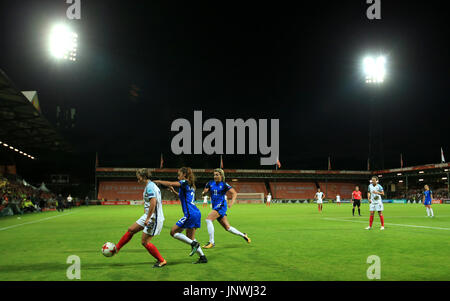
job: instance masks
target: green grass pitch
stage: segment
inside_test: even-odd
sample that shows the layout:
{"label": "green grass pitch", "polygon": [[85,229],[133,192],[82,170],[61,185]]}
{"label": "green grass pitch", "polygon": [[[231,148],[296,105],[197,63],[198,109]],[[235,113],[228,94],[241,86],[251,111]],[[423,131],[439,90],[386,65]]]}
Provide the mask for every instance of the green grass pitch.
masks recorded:
{"label": "green grass pitch", "polygon": [[[366,259],[371,255],[380,257],[381,281],[450,280],[450,205],[433,205],[435,219],[427,218],[424,206],[420,204],[385,204],[385,231],[379,231],[380,221],[376,215],[372,231],[365,230],[369,219],[368,204],[362,204],[362,217],[351,216],[351,204],[324,204],[324,211],[319,213],[315,204],[272,204],[269,208],[262,204],[237,204],[227,211],[230,224],[242,232],[246,232],[253,241],[248,245],[244,239],[227,232],[214,221],[216,248],[204,250],[209,262],[205,264],[191,264],[198,258],[198,254],[188,257],[191,247],[169,236],[170,229],[182,215],[181,205],[164,205],[165,220],[163,232],[152,240],[169,264],[161,269],[151,268],[155,260],[140,243],[141,233],[136,234],[117,256],[106,258],[100,252],[102,244],[107,241],[117,243],[128,227],[143,214],[143,206],[94,206],[74,208],[63,213],[49,212],[23,215],[19,220],[17,216],[0,218],[0,280],[29,281],[53,280],[58,281],[80,281],[67,279],[66,272],[71,264],[66,261],[71,254],[80,257],[81,281],[302,281],[368,281],[367,271],[370,266]],[[202,245],[209,240],[205,220],[210,209],[197,205],[202,213],[202,228],[197,231],[196,238]]]}

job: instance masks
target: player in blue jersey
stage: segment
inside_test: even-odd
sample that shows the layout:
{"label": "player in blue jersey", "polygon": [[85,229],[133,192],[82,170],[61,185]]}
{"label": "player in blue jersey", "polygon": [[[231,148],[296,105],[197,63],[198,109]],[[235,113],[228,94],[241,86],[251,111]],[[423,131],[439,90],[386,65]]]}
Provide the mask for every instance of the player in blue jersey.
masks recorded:
{"label": "player in blue jersey", "polygon": [[[195,232],[201,225],[201,213],[195,204],[195,176],[190,167],[183,167],[178,170],[178,181],[170,182],[172,181],[163,181],[159,180],[155,181],[156,184],[160,184],[166,186],[179,197],[184,215],[172,228],[170,232],[171,236],[191,246],[191,251],[190,256],[197,252],[201,258],[195,263],[207,263],[207,259],[202,250],[199,243],[195,239]],[[186,229],[186,236],[182,233]],[[173,188],[178,187],[178,192]]]}
{"label": "player in blue jersey", "polygon": [[423,196],[423,200],[422,200],[426,208],[428,218],[429,217],[434,217],[434,215],[433,211],[431,207],[433,196],[433,194],[428,185],[424,185],[424,189],[425,189]]}
{"label": "player in blue jersey", "polygon": [[163,227],[164,217],[162,208],[161,193],[159,188],[150,180],[151,172],[147,169],[139,169],[136,173],[136,175],[138,182],[146,185],[143,193],[144,205],[144,213],[134,224],[130,226],[128,230],[116,245],[116,249],[115,253],[118,253],[121,248],[130,241],[135,234],[143,230],[141,243],[157,261],[153,267],[158,268],[165,266],[167,264],[166,260],[162,257],[155,245],[150,242],[154,236],[159,235]]}
{"label": "player in blue jersey", "polygon": [[229,190],[232,196],[230,203],[230,209],[237,198],[237,191],[225,182],[225,175],[222,169],[219,168],[214,170],[214,180],[209,181],[206,185],[204,191],[202,192],[202,196],[209,192],[211,198],[212,210],[209,214],[206,220],[209,237],[209,241],[203,248],[209,249],[215,246],[213,221],[217,219],[220,224],[222,225],[225,230],[231,233],[243,237],[249,244],[251,240],[246,233],[242,233],[230,225],[227,219],[227,205],[226,194]]}

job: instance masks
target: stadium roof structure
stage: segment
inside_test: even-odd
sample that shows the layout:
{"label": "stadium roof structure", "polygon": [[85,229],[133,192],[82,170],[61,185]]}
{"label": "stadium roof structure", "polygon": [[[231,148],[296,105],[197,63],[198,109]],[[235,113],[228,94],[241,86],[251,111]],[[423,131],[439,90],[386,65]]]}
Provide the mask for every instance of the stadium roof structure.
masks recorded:
{"label": "stadium roof structure", "polygon": [[0,141],[4,142],[13,147],[32,154],[33,155],[42,151],[72,151],[72,147],[68,144],[50,123],[35,107],[19,89],[14,84],[0,68]]}
{"label": "stadium roof structure", "polygon": [[407,167],[392,169],[376,171],[372,172],[375,174],[386,174],[397,173],[402,172],[408,174],[417,174],[417,172],[423,171],[427,171],[428,174],[432,174],[441,173],[443,168],[446,173],[450,167],[450,163],[440,163],[438,164],[430,164],[415,166]]}

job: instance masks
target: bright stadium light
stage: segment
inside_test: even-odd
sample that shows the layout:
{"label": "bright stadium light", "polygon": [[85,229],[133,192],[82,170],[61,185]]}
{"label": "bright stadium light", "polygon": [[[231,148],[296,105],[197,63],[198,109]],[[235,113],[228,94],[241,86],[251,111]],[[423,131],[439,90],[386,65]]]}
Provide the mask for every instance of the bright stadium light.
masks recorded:
{"label": "bright stadium light", "polygon": [[0,146],[2,145],[6,148],[16,152],[20,154],[33,160],[37,159],[36,158],[24,152],[17,148],[7,144],[8,143],[2,142],[0,140]]}
{"label": "bright stadium light", "polygon": [[70,30],[69,28],[64,25],[59,24],[53,27],[50,36],[50,41],[49,45],[50,51],[53,56],[58,59],[62,59],[74,61],[76,60],[77,51],[78,43],[77,44],[78,35]]}
{"label": "bright stadium light", "polygon": [[366,57],[363,61],[363,67],[366,78],[366,83],[371,84],[380,84],[384,82],[386,73],[386,70],[385,66],[386,62],[386,58],[384,56],[380,56],[376,58],[370,57]]}

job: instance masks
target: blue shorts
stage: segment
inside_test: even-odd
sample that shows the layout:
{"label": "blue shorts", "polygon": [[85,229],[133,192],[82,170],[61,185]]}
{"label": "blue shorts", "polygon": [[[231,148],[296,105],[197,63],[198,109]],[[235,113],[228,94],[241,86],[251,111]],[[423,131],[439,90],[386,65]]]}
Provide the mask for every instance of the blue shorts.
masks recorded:
{"label": "blue shorts", "polygon": [[185,216],[183,217],[178,221],[177,221],[176,225],[181,228],[191,229],[194,228],[200,228],[201,226],[201,215],[199,214],[195,214],[193,215],[188,216],[190,217]]}
{"label": "blue shorts", "polygon": [[218,221],[219,220],[228,214],[226,214],[227,209],[227,205],[223,203],[221,203],[216,205],[211,208],[219,213]]}
{"label": "blue shorts", "polygon": [[424,205],[431,205],[432,204],[431,200],[427,200],[429,201],[425,200]]}

